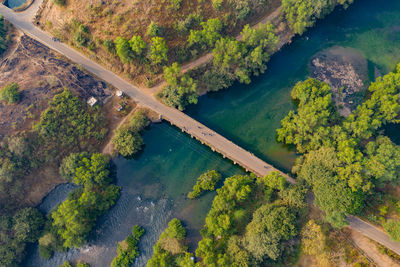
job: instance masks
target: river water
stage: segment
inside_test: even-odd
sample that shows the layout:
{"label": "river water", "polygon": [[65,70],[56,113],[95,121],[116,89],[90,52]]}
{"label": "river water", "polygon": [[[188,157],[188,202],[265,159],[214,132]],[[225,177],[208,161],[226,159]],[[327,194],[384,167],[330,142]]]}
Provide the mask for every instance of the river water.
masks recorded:
{"label": "river water", "polygon": [[[370,79],[373,79],[376,72],[385,73],[391,71],[400,59],[400,1],[388,0],[357,0],[347,11],[337,10],[323,20],[318,22],[317,26],[305,33],[272,57],[266,73],[254,79],[250,85],[237,84],[227,90],[202,96],[196,106],[189,107],[186,113],[267,161],[284,170],[289,171],[296,156],[294,152],[276,142],[276,128],[280,126],[280,121],[293,107],[290,98],[290,90],[296,82],[303,80],[308,77],[308,64],[313,55],[329,47],[338,46],[351,47],[360,51],[368,61]],[[90,243],[83,248],[71,250],[65,253],[57,253],[52,259],[45,261],[39,259],[36,246],[32,246],[24,266],[57,266],[67,259],[72,260],[82,259],[94,266],[108,266],[115,255],[117,242],[123,240],[130,232],[132,226],[136,224],[143,225],[146,231],[140,244],[141,255],[133,266],[143,266],[151,255],[152,247],[170,219],[174,217],[181,219],[188,228],[192,249],[199,237],[199,232],[211,203],[214,194],[210,193],[194,201],[186,200],[184,196],[191,188],[200,174],[209,169],[217,169],[226,177],[243,171],[239,168],[212,151],[166,123],[153,125],[144,137],[146,144],[144,152],[135,159],[116,158],[118,184],[122,187],[121,197],[115,206],[104,216],[100,219],[97,227],[90,237]],[[57,188],[46,198],[42,205],[47,207],[42,209],[47,211],[64,200],[67,184]],[[387,132],[398,144],[400,133],[399,127],[390,126]]]}

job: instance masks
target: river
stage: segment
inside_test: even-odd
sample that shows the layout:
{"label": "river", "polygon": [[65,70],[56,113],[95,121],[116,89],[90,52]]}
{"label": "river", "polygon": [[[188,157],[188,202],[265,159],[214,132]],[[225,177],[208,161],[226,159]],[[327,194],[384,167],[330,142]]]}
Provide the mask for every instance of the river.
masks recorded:
{"label": "river", "polygon": [[[187,113],[206,125],[263,159],[286,171],[290,170],[296,156],[294,152],[276,142],[276,128],[280,126],[280,121],[293,107],[290,98],[290,90],[296,82],[303,80],[308,76],[308,64],[313,55],[320,51],[333,46],[351,47],[361,52],[368,61],[370,81],[374,78],[374,69],[383,74],[391,71],[400,59],[400,1],[384,0],[378,2],[373,0],[358,0],[347,10],[336,10],[301,37],[296,39],[272,57],[265,74],[255,78],[250,85],[236,84],[227,90],[201,96],[198,104],[188,108]],[[40,260],[35,245],[30,250],[24,266],[57,266],[67,259],[72,260],[82,259],[97,267],[108,266],[115,255],[117,242],[123,240],[130,232],[132,226],[136,224],[143,225],[146,231],[140,244],[141,255],[133,266],[143,266],[151,255],[152,247],[170,219],[174,217],[181,219],[188,228],[192,249],[199,237],[199,231],[212,201],[214,193],[209,193],[195,201],[186,200],[184,196],[191,188],[200,174],[209,169],[218,169],[225,177],[244,171],[167,123],[152,125],[144,136],[146,146],[143,153],[134,159],[116,158],[118,184],[122,187],[121,197],[115,206],[105,216],[101,217],[97,227],[90,237],[90,244],[80,249],[74,249],[64,253],[58,253],[51,259],[47,261]],[[66,190],[61,186],[52,191],[42,204],[46,206],[46,211],[64,199]],[[400,128],[391,126],[387,132],[399,144]]]}

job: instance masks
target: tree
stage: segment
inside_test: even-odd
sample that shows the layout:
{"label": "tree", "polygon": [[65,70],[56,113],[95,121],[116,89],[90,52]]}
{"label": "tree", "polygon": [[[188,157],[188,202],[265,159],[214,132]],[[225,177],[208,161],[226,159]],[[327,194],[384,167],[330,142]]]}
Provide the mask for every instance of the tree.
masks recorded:
{"label": "tree", "polygon": [[65,0],[52,0],[52,2],[59,6],[64,6],[66,2]]}
{"label": "tree", "polygon": [[7,46],[7,38],[6,40],[7,34],[7,29],[5,25],[5,21],[3,16],[1,14],[0,16],[0,54],[6,50]]}
{"label": "tree", "polygon": [[196,104],[198,95],[197,82],[186,73],[182,74],[181,68],[179,64],[175,62],[169,67],[164,67],[164,78],[166,81],[167,85],[162,89],[158,95],[164,102],[166,104],[173,107],[177,107],[179,110],[183,110],[187,104]]}
{"label": "tree", "polygon": [[140,135],[144,128],[148,126],[150,122],[146,116],[141,110],[137,110],[133,115],[126,125],[116,130],[114,135],[111,141],[113,145],[115,150],[123,156],[126,157],[132,156],[141,150],[144,144],[142,137]]}
{"label": "tree", "polygon": [[153,21],[152,20],[147,29],[147,36],[151,38],[154,37],[162,36],[163,32],[163,28]]}
{"label": "tree", "polygon": [[121,60],[124,64],[129,63],[133,60],[133,52],[131,48],[131,46],[128,40],[124,38],[120,37],[117,37],[114,41],[117,55]]}
{"label": "tree", "polygon": [[144,41],[141,36],[135,35],[134,35],[129,42],[131,49],[136,56],[139,57],[143,56],[144,53],[147,47],[147,45]]}
{"label": "tree", "polygon": [[76,169],[81,166],[81,165],[83,158],[87,158],[90,156],[89,153],[85,152],[80,152],[82,153],[72,153],[68,156],[64,158],[60,166],[59,171],[60,175],[66,180],[72,182],[74,177],[76,176]]}
{"label": "tree", "polygon": [[398,184],[400,181],[400,146],[394,145],[388,137],[380,136],[375,140],[370,142],[366,145],[366,150],[369,157],[366,163],[367,168],[371,175],[375,177],[379,186],[383,186],[389,182],[393,184]]}
{"label": "tree", "polygon": [[13,217],[13,225],[14,237],[20,242],[29,242],[31,243],[36,242],[40,234],[40,231],[44,224],[44,217],[37,209],[33,208],[25,208],[19,210]]}
{"label": "tree", "polygon": [[109,176],[110,173],[108,169],[109,163],[109,159],[105,156],[100,153],[93,153],[90,157],[80,156],[82,157],[75,171],[75,176],[73,180],[76,184],[83,185],[87,188],[90,188],[96,186],[100,186],[110,184],[111,180]]}
{"label": "tree", "polygon": [[223,25],[222,24],[218,18],[213,18],[215,19],[209,19],[205,22],[201,22],[202,30],[191,30],[188,38],[188,42],[190,46],[197,45],[201,47],[203,49],[212,48],[217,40],[221,38],[221,34],[220,33],[222,29]]}
{"label": "tree", "polygon": [[140,151],[144,145],[144,142],[142,138],[139,133],[130,130],[126,128],[121,128],[116,130],[115,134],[112,139],[112,143],[114,147],[115,150],[120,154],[125,157],[128,157],[133,155]]}
{"label": "tree", "polygon": [[168,52],[168,48],[165,42],[164,38],[160,37],[154,37],[151,39],[150,54],[150,58],[154,64],[159,64],[163,62],[168,60],[167,54]]}
{"label": "tree", "polygon": [[242,83],[250,83],[250,75],[249,71],[245,67],[245,62],[244,58],[247,53],[246,47],[240,42],[235,39],[229,38],[222,38],[217,41],[213,50],[213,56],[214,54],[213,63],[213,68],[219,68],[226,73],[230,73],[234,75],[235,79],[238,79]]}
{"label": "tree", "polygon": [[96,107],[90,108],[77,96],[73,94],[70,90],[66,89],[61,93],[57,94],[49,103],[48,108],[42,112],[39,122],[32,128],[38,136],[37,145],[35,148],[36,153],[44,153],[43,158],[49,161],[60,160],[72,152],[76,152],[89,147],[89,140],[94,141],[96,140],[101,141],[106,131],[105,125],[106,121],[102,114],[101,110]]}
{"label": "tree", "polygon": [[323,0],[282,0],[282,10],[286,19],[294,33],[298,34],[302,34],[306,28],[313,26],[316,20],[317,19],[321,18],[331,10],[332,10],[337,3],[347,6],[349,4],[353,2],[353,0],[341,0],[337,1]]}
{"label": "tree", "polygon": [[328,127],[332,125],[336,118],[336,116],[329,85],[314,79],[309,79],[307,80],[296,84],[291,93],[292,99],[298,102],[297,113],[290,111],[289,113],[281,122],[282,127],[277,130],[278,136],[278,141],[295,145],[299,153],[303,153],[308,151],[317,149],[325,143],[330,142],[329,129]]}
{"label": "tree", "polygon": [[139,255],[138,248],[138,244],[141,237],[144,233],[144,229],[140,227],[136,224],[132,229],[132,234],[128,236],[125,240],[119,243],[118,242],[117,251],[117,255],[113,260],[111,263],[111,267],[128,267],[134,262],[135,258]]}
{"label": "tree", "polygon": [[202,192],[207,191],[213,191],[215,188],[216,184],[221,178],[221,174],[220,174],[214,170],[212,170],[202,174],[197,180],[192,192],[189,192],[188,197],[189,198],[191,199],[196,198],[201,195]]}
{"label": "tree", "polygon": [[310,220],[304,227],[301,234],[302,236],[302,250],[305,254],[313,256],[317,256],[323,254],[326,246],[326,237],[324,234],[320,225],[316,224],[314,220]]}
{"label": "tree", "polygon": [[270,204],[265,204],[254,212],[252,221],[246,226],[245,241],[245,247],[256,259],[261,261],[266,256],[274,260],[275,260],[280,256],[281,252],[280,242],[283,240],[288,240],[297,234],[296,221],[296,217],[287,207]]}
{"label": "tree", "polygon": [[169,266],[174,267],[183,266],[187,266],[191,267],[194,266],[194,262],[189,259],[194,255],[187,252],[187,248],[184,244],[184,240],[186,236],[186,230],[178,219],[174,218],[168,224],[168,226],[162,234],[156,244],[153,248],[153,256],[149,260],[147,264],[148,267]]}
{"label": "tree", "polygon": [[5,102],[9,104],[14,104],[18,102],[19,100],[20,95],[18,91],[19,89],[19,85],[16,83],[12,83],[4,87],[0,90],[0,100]]}

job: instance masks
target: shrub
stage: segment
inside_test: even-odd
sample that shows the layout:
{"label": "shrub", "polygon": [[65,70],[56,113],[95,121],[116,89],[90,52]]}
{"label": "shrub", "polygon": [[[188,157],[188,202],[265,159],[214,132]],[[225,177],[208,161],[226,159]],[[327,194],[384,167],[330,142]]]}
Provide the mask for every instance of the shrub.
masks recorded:
{"label": "shrub", "polygon": [[212,191],[214,190],[217,183],[221,178],[221,175],[217,172],[214,169],[203,174],[197,179],[196,183],[193,188],[193,191],[188,194],[188,198],[192,199],[196,198],[201,195],[202,192],[207,191]]}
{"label": "shrub", "polygon": [[144,233],[144,229],[137,225],[135,225],[132,230],[132,234],[128,236],[125,240],[119,243],[117,247],[117,255],[113,260],[111,263],[111,267],[128,267],[133,263],[135,258],[139,255],[138,248],[138,244],[141,237]]}
{"label": "shrub", "polygon": [[111,141],[114,147],[114,150],[121,154],[122,156],[127,157],[132,156],[141,150],[144,144],[144,142],[140,134],[150,123],[149,119],[146,116],[141,110],[137,110],[134,114],[130,121],[124,126],[119,129],[117,129]]}
{"label": "shrub", "polygon": [[169,61],[168,60],[167,52],[168,54],[168,48],[166,44],[164,39],[161,37],[154,37],[151,39],[150,54],[150,58],[154,64],[159,64],[165,61]]}
{"label": "shrub", "polygon": [[64,6],[66,2],[65,0],[52,0],[53,3],[59,6]]}
{"label": "shrub", "polygon": [[148,27],[146,32],[147,36],[151,38],[152,37],[162,36],[163,34],[164,29],[156,23],[153,21],[152,20]]}
{"label": "shrub", "polygon": [[19,97],[20,95],[18,91],[19,89],[19,85],[16,83],[11,83],[0,90],[0,100],[3,101],[4,101],[9,104],[13,104],[18,102],[19,101]]}
{"label": "shrub", "polygon": [[393,240],[398,241],[400,241],[400,221],[392,219],[389,219],[387,222],[383,223],[383,226],[385,230]]}

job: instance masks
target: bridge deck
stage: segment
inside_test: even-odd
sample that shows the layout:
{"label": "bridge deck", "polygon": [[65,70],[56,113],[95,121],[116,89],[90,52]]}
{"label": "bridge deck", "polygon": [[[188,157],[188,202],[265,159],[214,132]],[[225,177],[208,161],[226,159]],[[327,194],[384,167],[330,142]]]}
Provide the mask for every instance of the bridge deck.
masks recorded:
{"label": "bridge deck", "polygon": [[[115,87],[123,91],[141,105],[151,109],[162,115],[162,118],[168,121],[172,124],[180,128],[192,136],[211,147],[214,150],[238,164],[247,170],[253,172],[260,177],[274,171],[280,171],[232,142],[183,113],[173,108],[168,107],[156,100],[153,96],[146,92],[145,88],[141,89],[124,80],[115,74],[66,45],[59,42],[54,42],[49,34],[41,30],[28,21],[24,19],[21,13],[15,13],[6,7],[0,5],[0,13],[9,21],[19,28],[26,34],[67,57],[87,70]],[[295,181],[287,175],[282,173],[291,183]]]}

